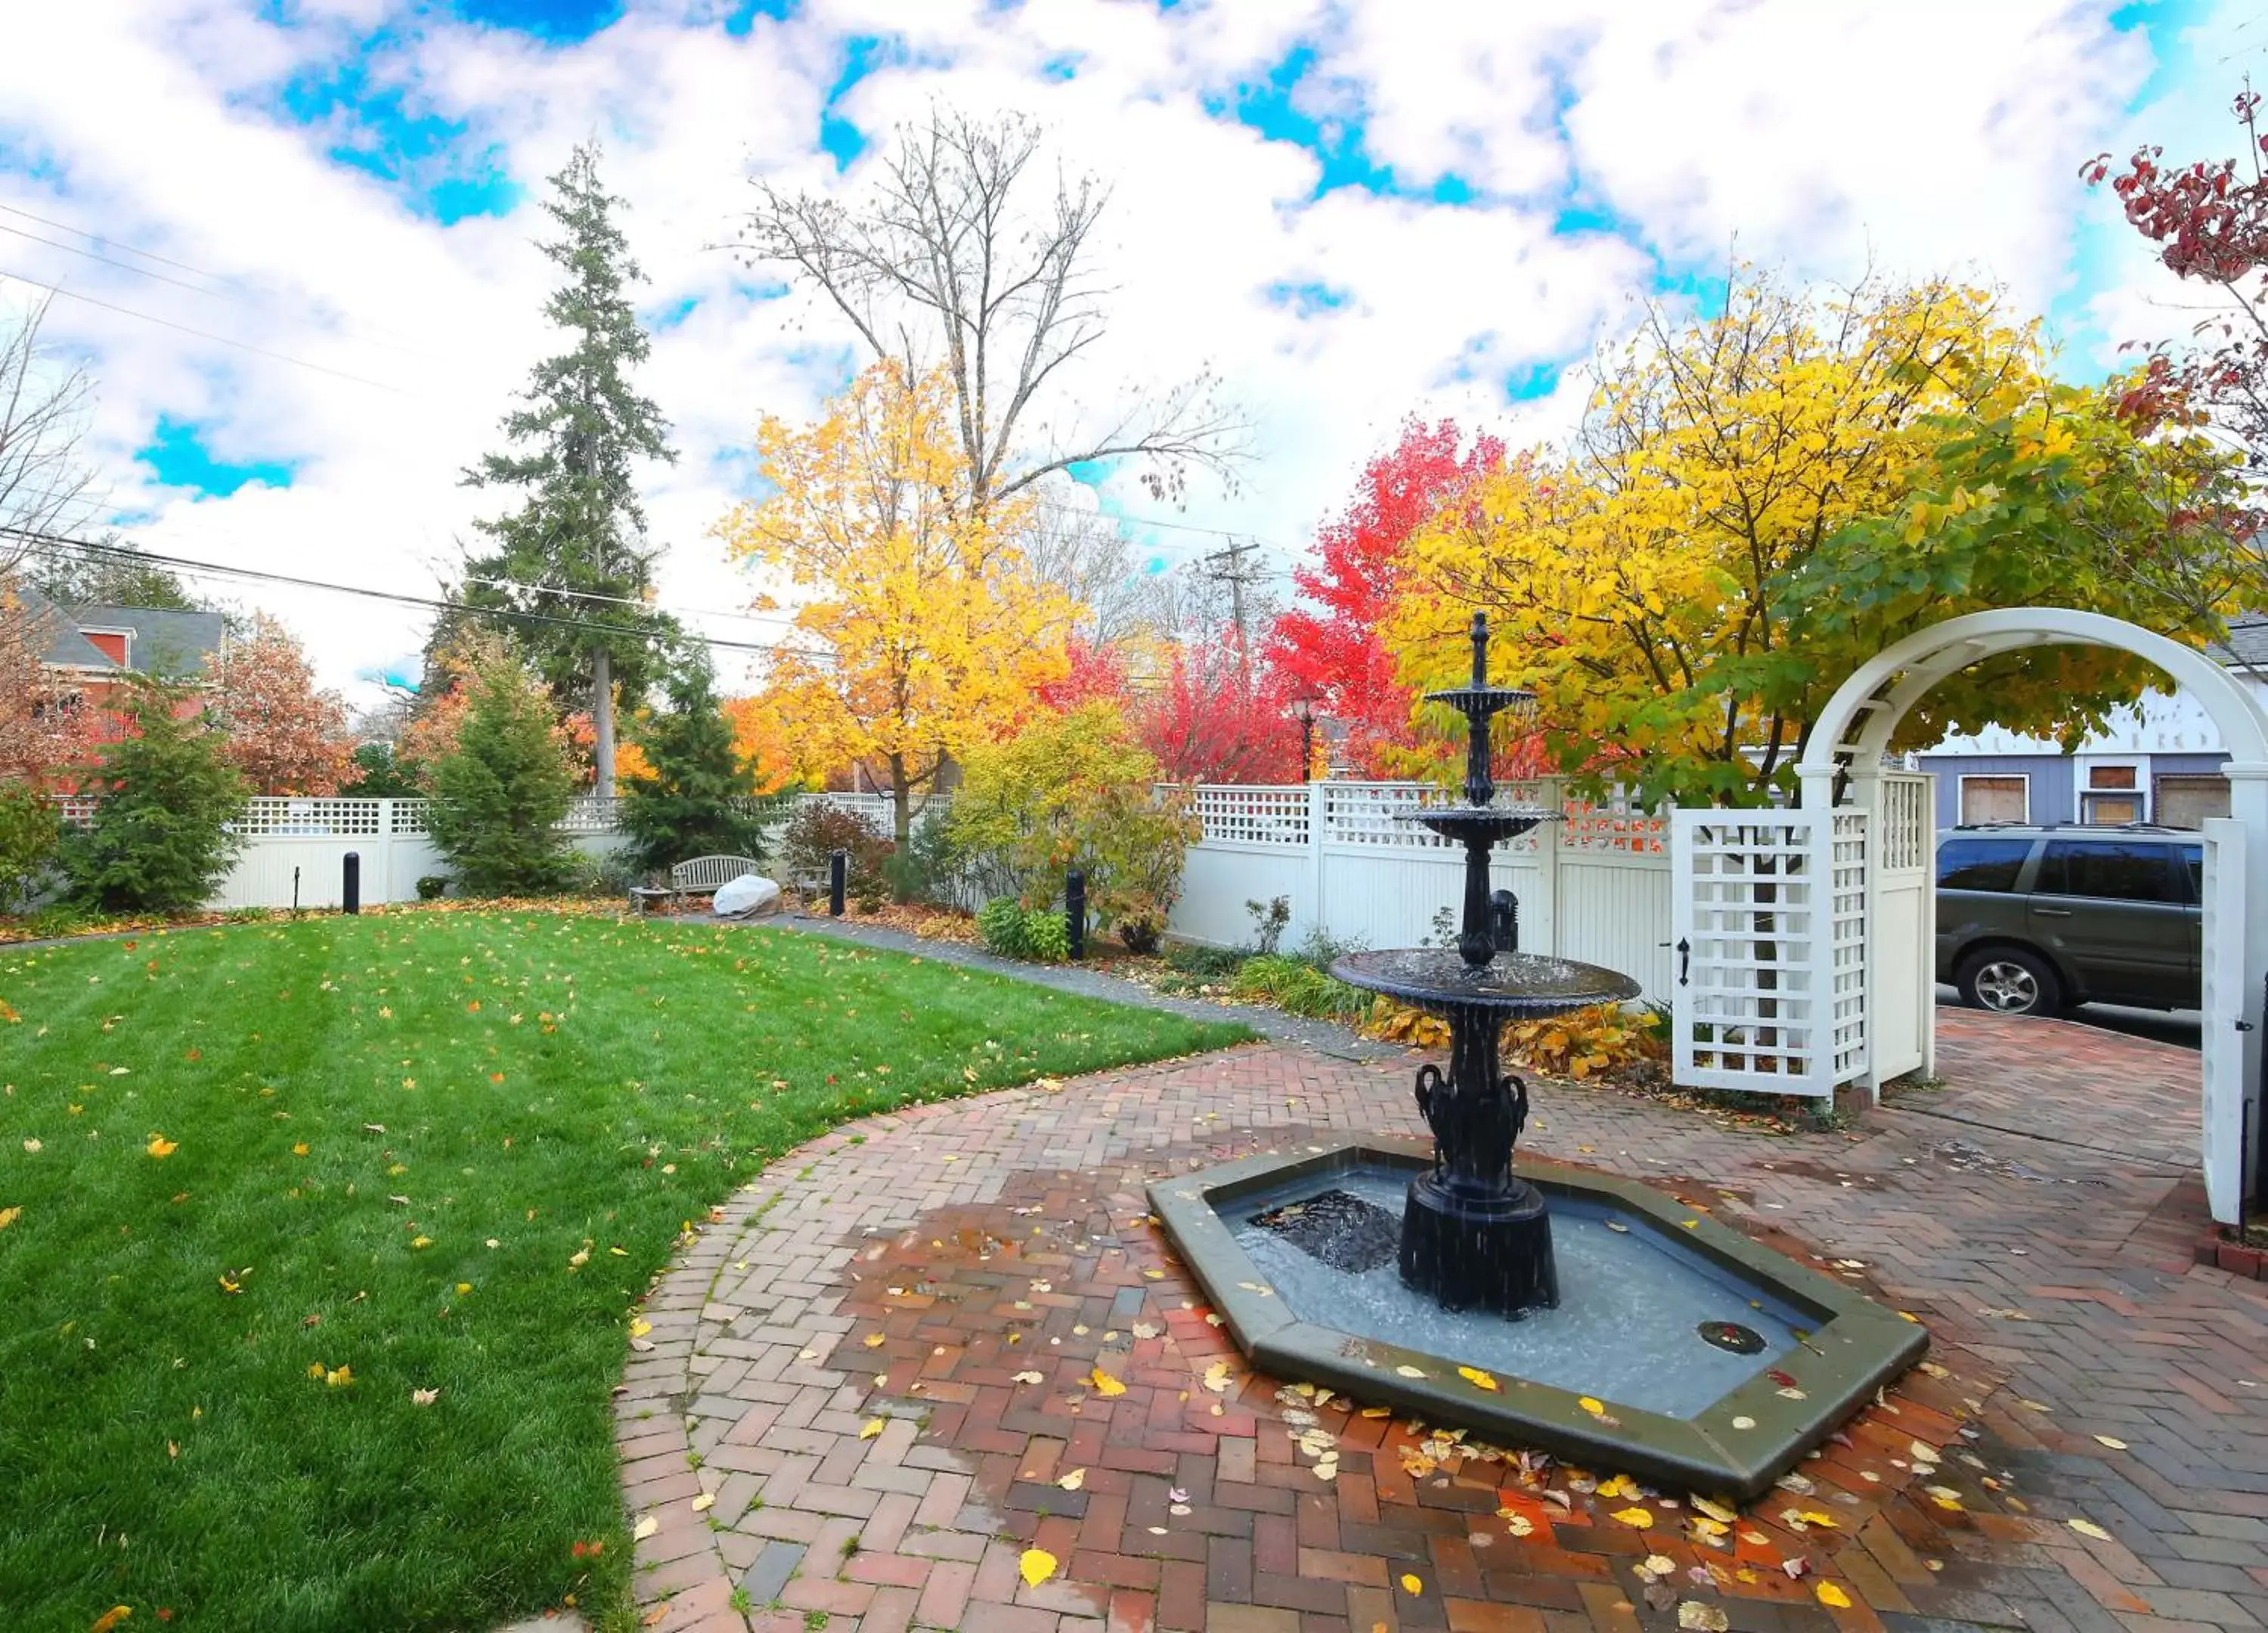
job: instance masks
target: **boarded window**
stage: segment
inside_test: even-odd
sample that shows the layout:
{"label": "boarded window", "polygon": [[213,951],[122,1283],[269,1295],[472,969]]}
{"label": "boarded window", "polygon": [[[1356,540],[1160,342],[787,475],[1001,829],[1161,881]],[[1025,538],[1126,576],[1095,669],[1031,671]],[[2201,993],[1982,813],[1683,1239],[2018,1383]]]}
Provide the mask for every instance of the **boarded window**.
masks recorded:
{"label": "boarded window", "polygon": [[2117,826],[2139,822],[2142,819],[2141,799],[2139,793],[2102,793],[2088,791],[2082,797],[2083,820],[2087,824],[2095,826]]}
{"label": "boarded window", "polygon": [[127,666],[129,636],[122,633],[83,631],[85,640],[121,667]]}
{"label": "boarded window", "polygon": [[2090,767],[2088,776],[2088,788],[2102,790],[2134,790],[2138,788],[2137,769],[2131,765],[2098,765]]}
{"label": "boarded window", "polygon": [[2229,785],[2226,777],[2218,774],[2161,776],[2154,780],[2156,821],[2164,826],[2198,829],[2205,819],[2230,815]]}
{"label": "boarded window", "polygon": [[1970,825],[1987,823],[2021,823],[2029,820],[2029,778],[2021,775],[2006,776],[1963,776],[1960,781],[1960,822]]}

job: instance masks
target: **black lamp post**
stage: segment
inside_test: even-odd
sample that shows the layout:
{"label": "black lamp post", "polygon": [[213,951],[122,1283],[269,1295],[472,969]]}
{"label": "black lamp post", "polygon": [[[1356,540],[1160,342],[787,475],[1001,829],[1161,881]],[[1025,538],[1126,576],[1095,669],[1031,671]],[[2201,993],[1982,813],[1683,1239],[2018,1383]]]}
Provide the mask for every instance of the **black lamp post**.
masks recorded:
{"label": "black lamp post", "polygon": [[1294,702],[1293,710],[1301,729],[1301,758],[1300,782],[1305,784],[1312,780],[1314,730],[1315,717],[1314,698],[1302,693]]}

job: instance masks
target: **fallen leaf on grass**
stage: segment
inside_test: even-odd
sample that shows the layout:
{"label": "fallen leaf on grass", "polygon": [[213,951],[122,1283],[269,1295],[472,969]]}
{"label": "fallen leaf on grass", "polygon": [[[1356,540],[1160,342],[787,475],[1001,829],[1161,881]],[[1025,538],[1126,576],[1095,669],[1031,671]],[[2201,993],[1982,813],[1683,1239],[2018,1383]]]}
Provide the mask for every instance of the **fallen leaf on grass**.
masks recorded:
{"label": "fallen leaf on grass", "polygon": [[132,1613],[129,1606],[117,1605],[99,1616],[91,1626],[88,1633],[110,1633],[122,1623],[129,1618]]}
{"label": "fallen leaf on grass", "polygon": [[1027,1585],[1036,1588],[1056,1574],[1059,1564],[1056,1556],[1043,1549],[1033,1548],[1023,1551],[1020,1561],[1020,1573]]}
{"label": "fallen leaf on grass", "polygon": [[178,1144],[166,1139],[160,1134],[153,1136],[145,1148],[149,1155],[154,1159],[162,1159],[171,1156],[178,1148]]}
{"label": "fallen leaf on grass", "polygon": [[310,1146],[305,1142],[300,1142],[294,1144],[292,1148],[292,1155],[305,1157],[310,1153]]}
{"label": "fallen leaf on grass", "polygon": [[23,1150],[29,1154],[38,1154],[42,1149],[42,1144],[37,1137],[25,1139],[22,1143]]}
{"label": "fallen leaf on grass", "polygon": [[1815,1585],[1815,1595],[1820,1604],[1835,1608],[1846,1608],[1851,1607],[1852,1601],[1849,1596],[1842,1588],[1831,1582],[1822,1580]]}
{"label": "fallen leaf on grass", "polygon": [[649,1514],[637,1521],[632,1532],[633,1541],[643,1541],[655,1534],[660,1526],[657,1517]]}
{"label": "fallen leaf on grass", "polygon": [[343,1365],[338,1368],[327,1371],[323,1378],[327,1387],[333,1388],[350,1387],[355,1380],[350,1365]]}
{"label": "fallen leaf on grass", "polygon": [[421,1407],[429,1406],[437,1401],[439,1392],[438,1388],[413,1388],[411,1394],[413,1404]]}
{"label": "fallen leaf on grass", "polygon": [[0,1210],[0,1230],[4,1230],[13,1224],[21,1215],[24,1210],[19,1206]]}

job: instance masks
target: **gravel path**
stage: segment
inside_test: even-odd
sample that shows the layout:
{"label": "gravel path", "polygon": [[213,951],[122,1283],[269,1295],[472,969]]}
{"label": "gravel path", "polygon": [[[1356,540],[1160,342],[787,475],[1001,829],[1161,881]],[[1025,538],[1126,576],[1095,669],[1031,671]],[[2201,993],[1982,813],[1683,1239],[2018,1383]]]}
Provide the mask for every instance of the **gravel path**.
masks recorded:
{"label": "gravel path", "polygon": [[1371,1041],[1336,1023],[1293,1016],[1269,1006],[1226,1004],[1162,994],[1132,981],[1081,967],[1039,965],[1000,958],[969,945],[923,938],[883,926],[794,913],[754,922],[799,932],[823,935],[986,971],[1054,989],[1123,1004],[1167,1011],[1192,1019],[1241,1023],[1269,1040],[1294,1044],[1338,1060],[1358,1061],[1400,1057],[1407,1052],[1399,1046]]}

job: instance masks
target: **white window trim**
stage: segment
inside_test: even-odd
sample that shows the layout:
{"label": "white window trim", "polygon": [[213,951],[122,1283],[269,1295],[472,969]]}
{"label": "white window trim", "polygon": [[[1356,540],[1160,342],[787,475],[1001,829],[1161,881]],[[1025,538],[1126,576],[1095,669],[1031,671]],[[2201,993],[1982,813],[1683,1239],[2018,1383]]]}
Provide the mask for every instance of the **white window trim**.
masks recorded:
{"label": "white window trim", "polygon": [[2020,821],[2026,825],[2031,821],[2030,801],[2030,774],[2023,772],[1981,772],[1959,775],[1955,816],[1957,824],[1966,824],[1966,786],[1970,781],[1985,780],[1999,782],[2014,778],[2024,785],[2024,814]]}

